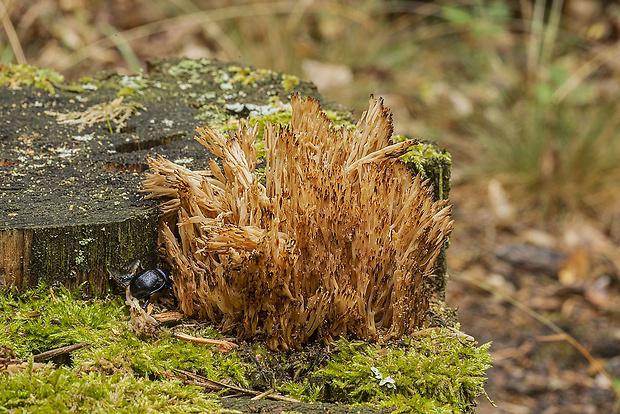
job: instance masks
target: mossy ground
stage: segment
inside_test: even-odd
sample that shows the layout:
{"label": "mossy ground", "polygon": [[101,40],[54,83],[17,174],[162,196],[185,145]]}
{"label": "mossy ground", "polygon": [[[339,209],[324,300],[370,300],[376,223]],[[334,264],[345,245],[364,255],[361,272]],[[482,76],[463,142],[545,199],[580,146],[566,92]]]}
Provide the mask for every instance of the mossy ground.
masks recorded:
{"label": "mossy ground", "polygon": [[[41,287],[19,295],[4,292],[0,297],[0,344],[12,347],[17,357],[27,359],[38,353],[66,345],[87,342],[92,345],[74,352],[70,357],[56,360],[47,368],[39,370],[26,369],[15,375],[0,372],[0,411],[55,412],[133,412],[151,409],[160,412],[212,412],[223,409],[223,405],[239,410],[239,404],[247,404],[246,399],[231,403],[174,378],[173,369],[190,371],[211,379],[258,390],[275,388],[276,392],[307,402],[339,403],[344,413],[348,410],[342,405],[361,404],[360,409],[370,412],[472,412],[474,398],[483,392],[485,373],[489,366],[488,344],[479,346],[444,329],[428,330],[419,335],[384,346],[342,339],[329,346],[313,343],[302,352],[272,353],[260,344],[242,343],[237,351],[227,354],[219,354],[213,346],[175,340],[171,335],[173,329],[196,336],[221,337],[211,326],[190,321],[173,328],[162,328],[159,339],[143,341],[127,329],[128,312],[122,300],[114,296],[84,299],[79,293]],[[326,405],[278,403],[285,411],[322,407]]]}

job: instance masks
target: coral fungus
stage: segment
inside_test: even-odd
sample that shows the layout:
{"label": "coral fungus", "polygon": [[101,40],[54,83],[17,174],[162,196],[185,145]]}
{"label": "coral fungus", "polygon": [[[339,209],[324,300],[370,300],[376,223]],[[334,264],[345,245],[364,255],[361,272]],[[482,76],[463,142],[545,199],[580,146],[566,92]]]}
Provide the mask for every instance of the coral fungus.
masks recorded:
{"label": "coral fungus", "polygon": [[291,125],[267,125],[264,134],[265,158],[265,185],[261,184],[255,171],[258,160],[254,144],[257,126],[242,125],[228,137],[209,127],[199,128],[197,140],[221,160],[222,168],[212,159],[209,171],[193,171],[160,157],[148,159],[150,170],[143,184],[147,197],[170,197],[160,208],[169,219],[162,229],[166,257],[173,267],[174,290],[183,312],[220,323],[223,330],[236,332],[240,338],[263,337],[270,348],[282,350],[298,348],[313,337],[328,341],[340,336],[377,341],[383,341],[410,333],[426,321],[431,293],[425,284],[433,273],[435,263],[451,231],[450,207],[445,200],[434,201],[432,187],[419,175],[414,176],[398,158],[417,142],[413,140],[392,144],[391,114],[381,100],[370,98],[370,107],[353,130],[334,128],[315,100],[293,96]]}

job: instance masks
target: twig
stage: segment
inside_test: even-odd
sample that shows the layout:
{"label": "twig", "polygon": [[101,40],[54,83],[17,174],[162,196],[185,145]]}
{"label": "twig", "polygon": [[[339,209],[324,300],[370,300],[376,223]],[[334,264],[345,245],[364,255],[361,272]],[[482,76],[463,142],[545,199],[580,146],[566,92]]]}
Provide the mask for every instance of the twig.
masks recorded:
{"label": "twig", "polygon": [[52,287],[49,288],[52,299],[55,304],[58,304],[58,302],[54,295]]}
{"label": "twig", "polygon": [[79,349],[90,345],[90,343],[78,343],[80,344],[69,345],[43,352],[39,354],[33,356],[33,360],[36,362],[40,362],[48,360],[53,358],[59,355],[70,353]]}
{"label": "twig", "polygon": [[270,395],[275,391],[274,389],[270,389],[266,391],[252,398],[251,397],[251,401],[257,401],[269,396]]}
{"label": "twig", "polygon": [[272,392],[261,392],[223,383],[213,380],[207,378],[194,373],[178,369],[173,369],[173,371],[189,378],[198,383],[202,386],[211,390],[218,391],[229,389],[247,395],[251,395],[258,397],[288,402],[300,402],[298,400],[276,394],[272,394],[273,390],[269,390]]}
{"label": "twig", "polygon": [[611,380],[611,378],[607,373],[602,362],[596,359],[588,352],[586,348],[581,345],[578,341],[567,333],[558,333],[559,334],[539,337],[536,339],[542,342],[566,341],[578,350],[591,364],[596,370],[604,375]]}
{"label": "twig", "polygon": [[412,338],[423,335],[425,335],[438,331],[438,328],[427,328],[414,332],[410,335],[408,335]]}
{"label": "twig", "polygon": [[450,330],[458,337],[464,338],[466,340],[470,342],[475,342],[475,340],[473,336],[469,335],[458,330],[452,327],[446,327]]}
{"label": "twig", "polygon": [[207,338],[195,337],[182,333],[178,332],[173,332],[171,336],[177,339],[198,343],[201,343],[213,345],[218,345],[218,351],[223,352],[228,352],[238,347],[238,345],[228,341],[224,340],[211,339]]}
{"label": "twig", "polygon": [[[46,361],[60,355],[72,352],[83,347],[91,345],[89,343],[79,343],[81,344],[76,344],[53,349],[33,356],[33,369],[39,369],[47,365],[42,361]],[[20,370],[26,368],[29,364],[28,359],[24,359],[14,358],[14,353],[8,346],[8,351],[3,352],[9,357],[5,358],[0,356],[0,372],[16,373]]]}

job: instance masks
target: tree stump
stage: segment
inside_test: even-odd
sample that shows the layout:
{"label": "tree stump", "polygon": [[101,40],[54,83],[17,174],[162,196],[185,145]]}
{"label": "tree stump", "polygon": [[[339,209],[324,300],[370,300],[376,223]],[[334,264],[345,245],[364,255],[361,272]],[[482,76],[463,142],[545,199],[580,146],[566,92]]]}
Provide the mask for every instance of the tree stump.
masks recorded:
{"label": "tree stump", "polygon": [[[352,121],[352,113],[323,99],[313,85],[288,75],[211,60],[155,59],[149,61],[147,73],[127,76],[104,72],[76,83],[64,83],[61,76],[50,71],[24,66],[0,67],[0,193],[0,289],[15,288],[20,290],[38,283],[63,284],[71,289],[84,284],[90,292],[105,293],[108,275],[106,268],[126,269],[136,259],[149,267],[157,265],[158,220],[156,201],[144,200],[139,191],[146,167],[146,156],[163,155],[194,170],[207,168],[210,153],[194,140],[196,127],[207,124],[230,130],[242,118],[253,120],[285,120],[290,95],[294,93],[318,99],[329,113],[341,121]],[[434,184],[436,198],[448,198],[451,157],[432,143],[423,143],[404,158],[414,173],[423,173]],[[442,300],[445,286],[445,262],[440,260],[434,285],[435,292]],[[126,107],[125,115],[117,115],[115,110]]]}

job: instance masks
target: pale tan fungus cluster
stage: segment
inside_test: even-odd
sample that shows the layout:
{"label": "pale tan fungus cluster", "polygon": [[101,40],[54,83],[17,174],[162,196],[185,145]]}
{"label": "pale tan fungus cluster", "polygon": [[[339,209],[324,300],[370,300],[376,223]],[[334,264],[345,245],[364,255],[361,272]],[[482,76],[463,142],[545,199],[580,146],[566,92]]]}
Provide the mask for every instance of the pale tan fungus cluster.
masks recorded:
{"label": "pale tan fungus cluster", "polygon": [[171,197],[161,208],[168,222],[162,226],[165,255],[172,265],[175,294],[184,313],[220,323],[224,332],[236,332],[239,338],[264,338],[270,348],[279,350],[298,349],[313,337],[328,341],[340,336],[383,342],[410,333],[425,321],[431,293],[425,283],[432,274],[437,259],[452,229],[448,201],[434,201],[432,187],[419,175],[413,177],[406,165],[398,159],[416,140],[391,144],[391,114],[381,100],[370,98],[370,106],[353,131],[334,128],[315,100],[292,96],[292,122],[287,126],[268,124],[265,129],[265,185],[261,184],[257,175],[256,126],[242,125],[228,139],[212,128],[199,128],[197,139],[221,160],[222,168],[212,159],[209,172],[192,171],[161,157],[148,160],[150,168],[143,186],[149,197]]}

